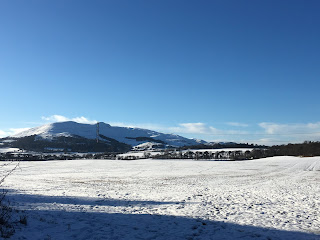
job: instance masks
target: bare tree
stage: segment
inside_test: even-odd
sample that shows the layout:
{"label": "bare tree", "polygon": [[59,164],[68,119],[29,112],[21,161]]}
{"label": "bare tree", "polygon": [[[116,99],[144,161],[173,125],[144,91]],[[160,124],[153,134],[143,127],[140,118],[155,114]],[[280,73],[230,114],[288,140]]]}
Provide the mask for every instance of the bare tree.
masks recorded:
{"label": "bare tree", "polygon": [[[1,237],[6,238],[8,238],[14,234],[15,230],[14,231],[14,226],[11,219],[12,217],[12,213],[13,211],[10,205],[10,202],[6,199],[7,191],[8,190],[2,189],[0,193],[0,233]],[[10,174],[18,168],[20,162],[16,162],[10,161],[11,162],[6,162],[0,166],[0,186]]]}

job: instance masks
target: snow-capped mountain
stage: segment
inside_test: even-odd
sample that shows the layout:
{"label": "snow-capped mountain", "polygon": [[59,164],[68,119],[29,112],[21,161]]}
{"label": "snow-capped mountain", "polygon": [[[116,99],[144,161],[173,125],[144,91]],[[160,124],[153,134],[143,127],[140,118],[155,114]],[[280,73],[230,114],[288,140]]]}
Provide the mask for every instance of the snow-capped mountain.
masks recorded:
{"label": "snow-capped mountain", "polygon": [[[201,140],[189,139],[178,135],[161,133],[147,129],[112,126],[101,121],[98,125],[99,133],[99,140],[104,141],[110,141],[110,139],[132,146],[136,146],[143,143],[149,142],[160,143],[164,145],[177,147],[184,146],[194,145],[205,142]],[[30,129],[12,136],[10,138],[21,138],[35,135],[39,139],[52,141],[51,140],[58,137],[80,137],[88,139],[96,139],[97,135],[97,124],[85,124],[70,121],[66,122],[60,122],[48,124]]]}

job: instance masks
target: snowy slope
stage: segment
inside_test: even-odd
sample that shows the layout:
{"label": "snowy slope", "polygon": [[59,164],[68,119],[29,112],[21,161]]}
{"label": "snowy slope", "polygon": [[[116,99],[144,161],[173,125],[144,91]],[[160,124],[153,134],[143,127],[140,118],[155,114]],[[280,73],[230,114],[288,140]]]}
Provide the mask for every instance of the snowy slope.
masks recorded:
{"label": "snowy slope", "polygon": [[[150,138],[155,140],[162,141],[166,144],[175,146],[179,146],[192,145],[199,144],[199,140],[190,139],[182,137],[178,135],[170,134],[165,134],[150,130],[138,128],[120,127],[112,126],[103,122],[99,123],[99,128],[100,134],[118,141],[124,143],[134,146],[138,145],[144,142],[150,142],[151,140],[144,139],[143,141],[138,141],[133,138]],[[33,135],[37,135],[43,138],[47,139],[51,139],[56,136],[69,136],[76,135],[87,138],[92,139],[96,139],[96,124],[83,124],[70,121],[66,122],[61,122],[49,124],[34,128],[28,130],[17,134],[10,137],[19,138]]]}
{"label": "snowy slope", "polygon": [[161,143],[157,143],[148,142],[144,143],[137,145],[132,149],[136,151],[152,150],[156,149],[157,148],[161,148],[162,144]]}

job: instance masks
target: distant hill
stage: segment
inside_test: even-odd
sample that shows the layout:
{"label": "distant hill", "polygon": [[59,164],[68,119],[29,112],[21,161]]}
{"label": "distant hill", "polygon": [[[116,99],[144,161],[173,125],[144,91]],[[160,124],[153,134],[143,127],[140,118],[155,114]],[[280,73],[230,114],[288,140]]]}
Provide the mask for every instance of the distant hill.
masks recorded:
{"label": "distant hill", "polygon": [[160,144],[164,147],[178,147],[189,146],[206,143],[205,141],[185,138],[181,136],[172,134],[166,134],[146,129],[125,127],[120,127],[112,126],[108,124],[100,122],[98,125],[99,132],[98,141],[97,143],[97,124],[84,124],[68,121],[48,124],[30,129],[20,133],[1,140],[0,141],[2,147],[13,147],[31,151],[44,152],[56,151],[75,152],[125,152],[136,146],[146,143],[151,143]]}

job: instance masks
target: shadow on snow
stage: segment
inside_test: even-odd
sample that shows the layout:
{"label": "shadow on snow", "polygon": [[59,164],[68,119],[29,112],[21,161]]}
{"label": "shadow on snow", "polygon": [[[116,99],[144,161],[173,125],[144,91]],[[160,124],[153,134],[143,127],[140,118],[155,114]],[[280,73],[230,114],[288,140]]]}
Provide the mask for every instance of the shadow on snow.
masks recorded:
{"label": "shadow on snow", "polygon": [[97,198],[80,197],[48,196],[39,195],[35,195],[15,194],[13,191],[9,190],[9,194],[17,200],[17,202],[25,204],[39,204],[43,203],[48,204],[65,204],[84,205],[107,206],[124,206],[133,205],[137,206],[152,205],[159,205],[176,204],[181,203],[176,201],[167,201],[163,202],[155,201],[148,201],[126,200],[110,199],[101,197]]}
{"label": "shadow on snow", "polygon": [[291,231],[280,230],[215,221],[183,217],[164,215],[140,214],[110,213],[89,211],[65,211],[64,206],[61,205],[59,210],[36,210],[28,208],[32,203],[39,207],[42,203],[55,205],[60,204],[89,205],[93,207],[98,206],[119,206],[128,207],[130,206],[149,205],[164,207],[164,204],[176,204],[176,202],[138,201],[133,201],[106,199],[101,199],[61,197],[55,197],[35,195],[16,194],[14,191],[9,191],[9,197],[14,205],[19,206],[25,209],[25,213],[28,219],[28,224],[21,227],[11,239],[81,239],[85,240],[90,239],[108,239],[112,240],[147,239],[161,239],[165,240],[192,239],[213,239],[217,240],[224,239],[228,240],[235,239],[295,240],[320,240],[320,235],[315,234]]}

